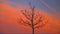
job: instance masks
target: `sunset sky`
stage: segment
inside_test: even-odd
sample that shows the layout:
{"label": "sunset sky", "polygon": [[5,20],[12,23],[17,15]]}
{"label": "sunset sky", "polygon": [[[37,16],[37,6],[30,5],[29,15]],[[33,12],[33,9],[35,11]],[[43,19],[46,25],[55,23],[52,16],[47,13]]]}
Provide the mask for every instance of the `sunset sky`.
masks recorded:
{"label": "sunset sky", "polygon": [[[25,22],[28,21],[26,17],[25,19],[25,17],[22,13],[21,10],[25,10],[25,9],[29,11],[30,14],[31,10],[29,9],[31,9],[29,3],[30,1],[31,3],[32,8],[34,5],[35,7],[35,14],[41,13],[39,14],[42,15],[44,19],[43,23],[47,21],[48,19],[48,23],[43,27],[35,30],[35,34],[59,34],[60,30],[60,26],[59,28],[60,24],[60,4],[59,6],[60,0],[0,0],[0,6],[1,4],[0,8],[1,6],[0,11],[0,33],[3,34],[8,34],[6,33],[10,34],[14,34],[12,33],[17,34],[32,34],[31,26],[30,28],[27,24],[26,26],[20,23],[18,23],[19,20],[17,19],[21,19],[20,18],[24,20]],[[38,25],[40,25],[39,23]]]}

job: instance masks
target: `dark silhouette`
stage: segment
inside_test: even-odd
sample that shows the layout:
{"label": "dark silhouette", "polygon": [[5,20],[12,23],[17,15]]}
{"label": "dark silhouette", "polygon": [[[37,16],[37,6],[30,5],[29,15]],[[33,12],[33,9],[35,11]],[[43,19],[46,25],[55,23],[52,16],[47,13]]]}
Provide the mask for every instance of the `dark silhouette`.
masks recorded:
{"label": "dark silhouette", "polygon": [[[25,24],[24,25],[27,25],[30,26],[32,28],[32,34],[34,34],[34,30],[35,30],[35,28],[39,28],[45,26],[47,23],[46,21],[45,24],[38,25],[39,24],[42,23],[43,20],[42,19],[43,17],[39,14],[39,12],[38,12],[38,15],[35,14],[35,6],[31,6],[31,3],[29,3],[29,5],[31,9],[31,12],[28,11],[26,10],[21,10],[21,13],[25,16],[25,18],[27,18],[29,21],[26,22],[23,19],[19,19],[19,23]],[[36,20],[36,22],[33,21]],[[37,24],[38,26],[36,26]],[[29,22],[29,21],[31,21]],[[38,19],[38,20],[37,19]]]}

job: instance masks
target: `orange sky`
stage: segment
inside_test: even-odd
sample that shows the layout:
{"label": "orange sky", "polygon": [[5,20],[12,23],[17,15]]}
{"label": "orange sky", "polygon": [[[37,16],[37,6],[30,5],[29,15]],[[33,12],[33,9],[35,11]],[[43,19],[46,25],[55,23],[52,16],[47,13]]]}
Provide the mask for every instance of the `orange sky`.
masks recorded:
{"label": "orange sky", "polygon": [[[23,19],[24,18],[24,20],[27,20],[23,14],[21,13],[21,11],[19,10],[24,9],[22,8],[23,6],[19,6],[20,8],[18,9],[18,8],[14,8],[8,5],[4,5],[3,4],[1,5],[1,11],[0,13],[3,17],[0,18],[0,32],[2,32],[2,33],[22,33],[22,34],[27,33],[27,34],[30,33],[31,34],[31,27],[28,26],[26,26],[17,22],[20,17]],[[38,11],[41,11],[39,12],[44,17],[44,21],[43,22],[45,22],[46,20],[48,20],[48,23],[43,27],[38,29],[37,28],[35,33],[37,34],[37,33],[42,33],[43,32],[43,33],[47,33],[48,34],[48,33],[55,33],[55,34],[58,34],[59,30],[60,27],[59,26],[60,26],[60,21],[54,17],[51,16],[51,15],[44,11],[43,9],[36,9],[35,11],[37,11],[36,14]],[[30,9],[28,9],[29,11]],[[23,33],[23,32],[25,32]],[[27,32],[29,32],[27,33]]]}

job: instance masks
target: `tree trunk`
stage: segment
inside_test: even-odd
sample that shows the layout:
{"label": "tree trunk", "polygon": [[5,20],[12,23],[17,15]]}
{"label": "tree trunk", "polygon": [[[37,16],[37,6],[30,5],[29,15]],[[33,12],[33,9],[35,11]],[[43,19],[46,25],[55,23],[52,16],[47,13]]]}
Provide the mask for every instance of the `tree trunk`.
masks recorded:
{"label": "tree trunk", "polygon": [[34,17],[34,6],[32,9],[32,21],[31,19],[32,27],[32,34],[34,34],[34,21],[33,23]]}
{"label": "tree trunk", "polygon": [[34,24],[32,22],[32,34],[34,34]]}

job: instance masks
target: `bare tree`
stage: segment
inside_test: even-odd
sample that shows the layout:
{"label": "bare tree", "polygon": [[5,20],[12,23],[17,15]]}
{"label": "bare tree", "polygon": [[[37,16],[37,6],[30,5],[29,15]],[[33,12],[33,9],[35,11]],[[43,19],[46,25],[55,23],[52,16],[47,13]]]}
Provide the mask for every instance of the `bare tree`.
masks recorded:
{"label": "bare tree", "polygon": [[[40,28],[46,25],[47,23],[46,21],[45,24],[42,23],[43,20],[42,19],[44,17],[39,14],[39,12],[38,12],[38,15],[35,14],[35,6],[32,7],[31,5],[31,3],[29,3],[31,10],[30,12],[26,10],[23,10],[21,12],[25,16],[25,18],[27,18],[29,21],[26,22],[22,19],[19,20],[19,23],[22,23],[22,24],[30,26],[32,28],[32,34],[34,34],[34,30],[35,30],[35,28]],[[38,24],[41,24],[41,25],[38,25]],[[30,21],[30,22],[29,21]],[[41,23],[42,23],[42,24]]]}

